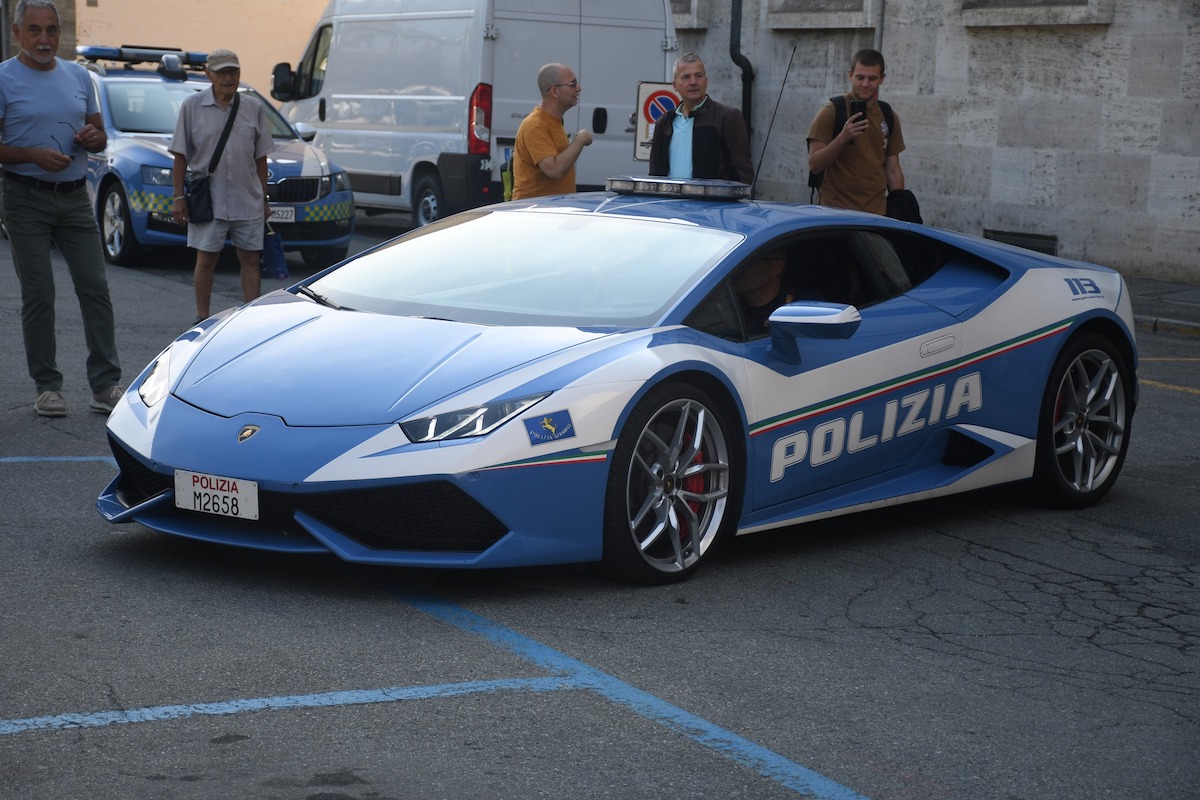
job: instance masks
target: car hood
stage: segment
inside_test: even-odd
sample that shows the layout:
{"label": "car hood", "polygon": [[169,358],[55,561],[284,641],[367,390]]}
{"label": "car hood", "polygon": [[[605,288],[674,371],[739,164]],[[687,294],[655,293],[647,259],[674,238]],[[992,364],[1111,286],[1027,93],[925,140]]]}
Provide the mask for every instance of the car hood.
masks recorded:
{"label": "car hood", "polygon": [[218,323],[209,332],[174,388],[174,395],[192,405],[224,417],[253,412],[279,416],[290,426],[337,426],[386,424],[403,419],[452,394],[525,363],[606,334],[568,328],[496,327],[330,309],[284,294],[293,301],[266,298]]}
{"label": "car hood", "polygon": [[161,134],[121,134],[117,136],[110,136],[110,143],[113,148],[121,150],[123,154],[137,162],[148,165],[169,166],[173,163],[173,157],[168,150],[171,139],[171,135]]}
{"label": "car hood", "polygon": [[269,180],[273,183],[284,177],[318,177],[332,173],[328,159],[321,150],[300,139],[283,140],[275,139],[275,149],[268,156],[269,168]]}

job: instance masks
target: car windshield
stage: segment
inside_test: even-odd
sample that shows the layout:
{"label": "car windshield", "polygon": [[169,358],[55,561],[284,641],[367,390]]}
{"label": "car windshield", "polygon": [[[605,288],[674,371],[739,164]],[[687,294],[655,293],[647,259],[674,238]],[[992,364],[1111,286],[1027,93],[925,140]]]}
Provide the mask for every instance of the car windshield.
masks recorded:
{"label": "car windshield", "polygon": [[741,235],[677,221],[653,220],[559,210],[506,211],[494,207],[455,216],[416,230],[315,280],[308,287],[323,299],[338,306],[394,315],[429,317],[484,324],[640,327],[654,325],[703,275],[742,239]]}
{"label": "car windshield", "polygon": [[[123,133],[173,134],[183,100],[197,91],[208,89],[208,81],[192,81],[130,80],[121,78],[106,81],[105,86],[114,128]],[[259,98],[267,108],[274,138],[293,139],[297,136],[280,113],[252,89],[241,87],[241,93]]]}

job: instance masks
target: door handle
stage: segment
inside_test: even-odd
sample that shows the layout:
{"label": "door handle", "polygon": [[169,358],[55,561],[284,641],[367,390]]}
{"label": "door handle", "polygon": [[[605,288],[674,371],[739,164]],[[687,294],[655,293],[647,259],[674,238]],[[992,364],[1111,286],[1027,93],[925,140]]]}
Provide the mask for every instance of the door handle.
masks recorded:
{"label": "door handle", "polygon": [[953,334],[949,334],[923,343],[920,348],[920,353],[921,357],[926,358],[935,355],[953,347],[955,343],[955,338]]}

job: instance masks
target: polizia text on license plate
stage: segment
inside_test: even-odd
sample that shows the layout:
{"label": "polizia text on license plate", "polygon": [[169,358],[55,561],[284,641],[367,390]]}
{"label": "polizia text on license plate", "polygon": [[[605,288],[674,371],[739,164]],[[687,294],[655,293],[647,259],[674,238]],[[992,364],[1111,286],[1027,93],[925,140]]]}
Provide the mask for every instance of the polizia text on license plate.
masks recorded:
{"label": "polizia text on license plate", "polygon": [[253,481],[180,470],[175,470],[175,505],[179,508],[193,511],[243,519],[258,520],[259,513],[258,484]]}

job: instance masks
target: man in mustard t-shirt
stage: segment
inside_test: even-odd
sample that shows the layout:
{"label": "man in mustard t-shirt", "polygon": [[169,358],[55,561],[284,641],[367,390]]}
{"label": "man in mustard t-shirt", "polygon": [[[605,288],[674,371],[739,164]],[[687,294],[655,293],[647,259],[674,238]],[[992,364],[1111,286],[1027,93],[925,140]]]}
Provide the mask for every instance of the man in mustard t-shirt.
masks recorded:
{"label": "man in mustard t-shirt", "polygon": [[905,189],[905,178],[899,162],[899,154],[905,149],[899,116],[893,112],[891,126],[879,105],[878,93],[885,76],[885,66],[882,53],[865,48],[854,55],[849,72],[851,90],[842,98],[849,113],[856,102],[863,103],[866,111],[847,114],[846,122],[840,130],[834,130],[836,114],[832,102],[828,102],[818,111],[807,134],[809,172],[824,174],[819,200],[821,205],[869,212],[884,215],[887,210],[887,194]]}
{"label": "man in mustard t-shirt", "polygon": [[581,129],[572,140],[568,139],[562,121],[566,111],[578,104],[581,85],[571,69],[565,65],[556,63],[543,66],[539,71],[537,80],[542,100],[521,123],[516,138],[513,157],[513,200],[549,195],[575,192],[575,164],[583,149],[594,140],[590,130]]}

